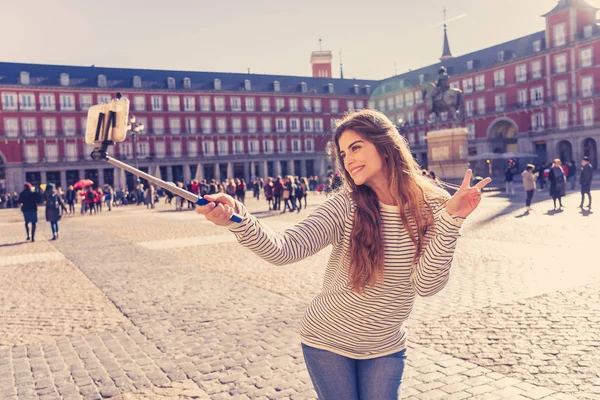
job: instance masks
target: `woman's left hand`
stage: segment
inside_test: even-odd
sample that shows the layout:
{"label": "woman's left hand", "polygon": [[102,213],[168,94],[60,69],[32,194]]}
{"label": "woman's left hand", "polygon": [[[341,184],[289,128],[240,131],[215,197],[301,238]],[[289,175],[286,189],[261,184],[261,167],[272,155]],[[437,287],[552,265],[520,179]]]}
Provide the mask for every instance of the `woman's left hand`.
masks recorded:
{"label": "woman's left hand", "polygon": [[491,182],[491,178],[486,178],[481,181],[471,188],[470,184],[472,175],[472,170],[468,168],[461,185],[457,191],[447,202],[445,208],[448,213],[449,214],[456,217],[467,218],[477,207],[481,200],[481,189]]}

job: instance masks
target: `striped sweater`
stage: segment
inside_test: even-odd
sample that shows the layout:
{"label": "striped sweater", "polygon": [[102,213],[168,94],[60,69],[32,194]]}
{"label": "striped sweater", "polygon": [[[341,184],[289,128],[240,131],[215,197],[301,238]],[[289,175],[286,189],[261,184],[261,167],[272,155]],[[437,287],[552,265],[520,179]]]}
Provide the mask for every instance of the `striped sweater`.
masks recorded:
{"label": "striped sweater", "polygon": [[415,247],[401,221],[397,207],[380,204],[380,211],[385,249],[384,280],[358,294],[352,290],[348,283],[349,260],[348,253],[356,206],[349,192],[343,191],[329,199],[304,220],[280,234],[265,227],[238,202],[236,206],[243,219],[241,223],[227,226],[240,243],[265,260],[276,265],[290,264],[315,254],[327,246],[334,245],[326,269],[322,291],[309,303],[301,325],[301,340],[304,344],[355,359],[367,359],[384,356],[403,350],[406,346],[406,333],[404,325],[412,310],[416,296],[430,296],[440,291],[448,283],[450,269],[462,219],[451,217],[439,203],[433,203],[435,225],[427,234],[427,244],[423,253],[416,263],[412,266]]}

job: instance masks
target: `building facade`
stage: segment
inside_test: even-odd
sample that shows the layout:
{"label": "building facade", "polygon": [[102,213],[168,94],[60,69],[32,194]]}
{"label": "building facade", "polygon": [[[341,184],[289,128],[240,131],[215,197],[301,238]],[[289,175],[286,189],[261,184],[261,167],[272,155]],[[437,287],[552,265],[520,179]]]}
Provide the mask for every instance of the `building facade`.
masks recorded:
{"label": "building facade", "polygon": [[[427,149],[425,138],[428,131],[451,127],[453,122],[444,114],[438,121],[429,122],[427,106],[423,103],[420,84],[436,80],[441,66],[446,66],[450,75],[450,86],[462,90],[465,118],[464,124],[470,133],[469,154],[517,152],[538,155],[528,160],[539,164],[556,158],[579,161],[583,155],[589,156],[595,168],[598,164],[597,144],[600,139],[600,80],[600,67],[595,61],[600,55],[600,32],[596,24],[597,9],[588,5],[584,0],[560,0],[555,8],[543,16],[546,20],[546,30],[534,34],[456,58],[450,55],[448,41],[445,35],[443,55],[439,63],[384,80],[376,87],[370,106],[385,112],[392,120],[401,120],[407,123],[405,134],[416,158],[423,165],[427,165]],[[504,167],[503,162],[494,162],[494,173],[499,174]],[[483,174],[487,169],[484,161],[474,166]]]}
{"label": "building facade", "polygon": [[[20,190],[25,181],[36,184],[51,182],[64,187],[84,178],[93,179],[98,185],[133,186],[135,177],[105,163],[90,160],[91,147],[84,144],[87,111],[91,105],[109,101],[118,92],[130,100],[130,114],[145,125],[145,130],[135,138],[135,150],[130,139],[109,150],[114,157],[132,164],[135,156],[141,170],[157,175],[166,180],[187,182],[191,179],[212,179],[264,177],[289,174],[305,176],[324,175],[330,162],[327,158],[326,147],[332,122],[346,111],[366,107],[374,81],[333,79],[329,77],[299,77],[244,74],[141,70],[87,67],[0,63],[0,183],[9,191]],[[316,72],[323,76],[323,52],[318,52]]]}

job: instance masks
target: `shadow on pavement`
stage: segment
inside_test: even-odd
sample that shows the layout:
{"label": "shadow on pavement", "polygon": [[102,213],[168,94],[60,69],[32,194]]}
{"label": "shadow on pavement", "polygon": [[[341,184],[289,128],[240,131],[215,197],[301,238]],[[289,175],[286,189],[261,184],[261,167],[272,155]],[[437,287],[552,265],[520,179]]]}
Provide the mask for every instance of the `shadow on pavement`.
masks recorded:
{"label": "shadow on pavement", "polygon": [[0,249],[1,247],[5,247],[18,246],[27,243],[27,241],[21,241],[23,242],[10,243],[4,244],[0,244]]}

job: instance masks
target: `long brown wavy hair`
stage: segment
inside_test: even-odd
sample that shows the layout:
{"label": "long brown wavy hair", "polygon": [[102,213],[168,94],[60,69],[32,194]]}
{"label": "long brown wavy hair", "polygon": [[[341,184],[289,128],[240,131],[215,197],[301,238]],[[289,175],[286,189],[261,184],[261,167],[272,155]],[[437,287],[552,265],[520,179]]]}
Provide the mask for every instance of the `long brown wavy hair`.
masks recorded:
{"label": "long brown wavy hair", "polygon": [[333,138],[338,169],[343,172],[345,182],[356,205],[353,228],[350,240],[349,254],[351,262],[349,274],[349,284],[356,293],[362,293],[367,286],[373,286],[384,279],[384,246],[381,228],[380,206],[375,192],[366,185],[356,185],[344,165],[340,152],[339,139],[345,131],[352,130],[359,134],[361,138],[374,144],[383,162],[392,196],[398,207],[401,220],[416,248],[413,260],[413,265],[424,250],[426,233],[434,225],[433,212],[430,201],[438,200],[443,201],[449,197],[448,193],[432,182],[430,178],[423,176],[421,168],[412,156],[407,142],[394,125],[383,113],[369,109],[347,113],[338,123]]}

